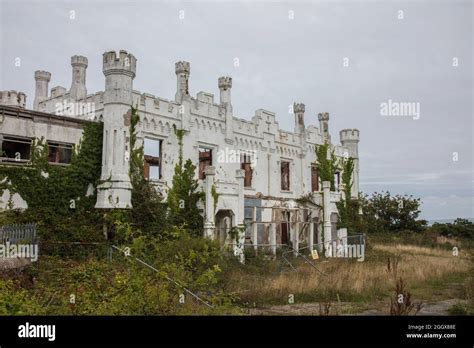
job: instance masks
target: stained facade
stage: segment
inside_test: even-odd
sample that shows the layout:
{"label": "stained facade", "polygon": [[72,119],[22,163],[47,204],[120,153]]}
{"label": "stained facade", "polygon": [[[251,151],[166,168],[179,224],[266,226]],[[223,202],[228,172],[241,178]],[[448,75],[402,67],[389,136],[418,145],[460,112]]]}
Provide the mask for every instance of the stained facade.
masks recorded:
{"label": "stained facade", "polygon": [[[70,89],[60,86],[49,89],[52,73],[38,70],[34,75],[36,89],[33,110],[26,110],[26,95],[20,92],[6,91],[0,93],[1,117],[0,122],[3,163],[11,163],[20,151],[20,161],[28,161],[27,146],[19,151],[16,144],[27,143],[33,138],[43,136],[58,148],[51,155],[51,162],[67,165],[67,150],[79,142],[84,122],[104,122],[102,177],[107,182],[98,187],[97,209],[130,208],[131,187],[128,171],[130,151],[129,144],[130,105],[137,105],[140,117],[137,139],[145,148],[145,175],[164,196],[171,183],[179,149],[178,140],[174,129],[184,130],[183,143],[183,157],[191,159],[198,169],[196,175],[207,198],[202,207],[205,220],[205,236],[219,240],[224,244],[236,244],[230,232],[234,227],[245,226],[245,233],[236,241],[257,248],[264,247],[273,252],[279,245],[291,243],[295,247],[305,243],[311,245],[341,236],[344,232],[336,230],[337,210],[335,203],[341,199],[340,172],[336,176],[336,191],[330,191],[326,183],[319,181],[315,152],[316,145],[329,143],[338,157],[349,156],[355,159],[352,194],[355,198],[359,191],[359,158],[358,153],[359,131],[355,129],[344,129],[339,132],[339,142],[333,144],[329,130],[330,116],[325,112],[307,112],[304,103],[293,103],[294,131],[281,130],[274,112],[258,108],[250,120],[237,117],[233,112],[232,89],[232,77],[224,76],[217,79],[219,94],[217,99],[212,93],[201,91],[194,96],[189,92],[192,85],[190,62],[179,61],[174,65],[177,82],[174,101],[133,90],[133,83],[136,76],[137,59],[130,53],[123,51],[103,53],[104,91],[88,94],[86,86],[87,57],[77,56],[71,57],[72,81]],[[15,198],[17,206],[25,205],[19,196]],[[216,203],[211,193],[213,186],[218,195]],[[305,125],[316,117],[319,125]],[[298,203],[303,196],[308,198],[304,204]]]}

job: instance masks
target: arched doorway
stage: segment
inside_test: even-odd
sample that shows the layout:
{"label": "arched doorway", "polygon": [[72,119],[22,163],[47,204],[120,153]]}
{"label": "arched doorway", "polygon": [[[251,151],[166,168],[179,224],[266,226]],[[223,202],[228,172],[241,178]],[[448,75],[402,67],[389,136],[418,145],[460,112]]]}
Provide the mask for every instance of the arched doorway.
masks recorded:
{"label": "arched doorway", "polygon": [[234,214],[232,211],[227,209],[228,210],[219,210],[215,216],[216,226],[216,238],[219,242],[222,247],[229,241],[228,239],[229,233],[233,226]]}

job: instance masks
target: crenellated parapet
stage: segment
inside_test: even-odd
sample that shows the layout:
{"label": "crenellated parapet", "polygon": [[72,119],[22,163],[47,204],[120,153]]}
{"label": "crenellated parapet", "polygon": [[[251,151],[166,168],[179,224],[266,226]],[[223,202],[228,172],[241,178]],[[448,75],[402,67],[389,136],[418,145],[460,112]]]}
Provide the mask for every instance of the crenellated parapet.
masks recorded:
{"label": "crenellated parapet", "polygon": [[320,122],[323,121],[329,121],[329,114],[328,112],[324,112],[322,113],[318,113],[318,119]]}
{"label": "crenellated parapet", "polygon": [[232,78],[228,76],[223,76],[218,78],[218,85],[219,89],[221,89],[226,90],[231,88],[232,86]]}
{"label": "crenellated parapet", "polygon": [[190,72],[190,63],[186,61],[179,61],[175,63],[175,72],[176,74],[185,73],[189,74]]}
{"label": "crenellated parapet", "polygon": [[342,144],[353,142],[358,143],[360,139],[360,131],[357,129],[344,129],[340,131],[340,140]]}
{"label": "crenellated parapet", "polygon": [[305,112],[305,104],[303,103],[294,103],[293,106],[293,110],[294,114],[303,113]]}
{"label": "crenellated parapet", "polygon": [[22,92],[18,92],[13,90],[9,91],[0,91],[0,105],[10,106],[14,106],[22,108],[25,108],[26,104],[26,94]]}
{"label": "crenellated parapet", "polygon": [[134,78],[136,74],[136,65],[137,59],[133,55],[128,53],[124,50],[120,50],[118,56],[115,51],[111,51],[103,53],[103,72],[105,76],[112,75],[110,74],[126,75]]}

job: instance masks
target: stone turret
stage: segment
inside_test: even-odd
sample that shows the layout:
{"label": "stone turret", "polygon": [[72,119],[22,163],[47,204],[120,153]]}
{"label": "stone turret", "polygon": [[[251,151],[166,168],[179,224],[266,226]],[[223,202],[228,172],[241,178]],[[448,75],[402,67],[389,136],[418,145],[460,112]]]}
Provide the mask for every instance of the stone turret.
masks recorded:
{"label": "stone turret", "polygon": [[295,133],[300,134],[304,133],[305,131],[304,112],[305,114],[305,104],[301,103],[294,103],[293,107],[293,111],[295,118]]}
{"label": "stone turret", "polygon": [[321,135],[324,141],[326,141],[330,142],[329,127],[328,122],[329,124],[329,113],[327,112],[323,112],[325,113],[318,113],[318,118],[320,126],[319,128],[320,132]]}
{"label": "stone turret", "polygon": [[227,76],[223,76],[218,78],[218,85],[220,92],[220,107],[224,109],[225,114],[226,132],[226,142],[233,142],[233,111],[232,107],[231,98],[232,78]]}
{"label": "stone turret", "polygon": [[352,157],[354,160],[353,183],[352,187],[351,196],[355,198],[358,196],[359,190],[359,164],[358,145],[360,138],[360,133],[358,129],[344,129],[340,131],[340,138],[341,144],[347,151],[347,155],[344,157]]}
{"label": "stone turret", "polygon": [[177,76],[177,90],[175,96],[175,102],[181,103],[183,97],[189,96],[189,83],[190,67],[190,63],[185,61],[180,61],[175,63],[175,72]]}
{"label": "stone turret", "polygon": [[232,107],[231,102],[231,94],[232,82],[232,78],[228,76],[223,76],[218,78],[218,85],[220,92],[220,104],[223,105],[227,105],[231,108]]}
{"label": "stone turret", "polygon": [[0,91],[0,105],[13,106],[21,108],[25,108],[26,104],[26,97],[25,93],[12,90],[10,91]]}
{"label": "stone turret", "polygon": [[35,96],[33,108],[34,110],[39,111],[39,103],[44,100],[48,99],[48,86],[49,82],[51,79],[51,73],[46,71],[35,71]]}
{"label": "stone turret", "polygon": [[76,100],[84,99],[87,95],[86,82],[86,71],[88,64],[88,59],[85,57],[76,55],[71,57],[72,75],[72,82],[71,87],[69,92],[71,99]]}
{"label": "stone turret", "polygon": [[105,85],[103,119],[104,125],[102,171],[101,178],[104,182],[98,189],[96,208],[131,208],[131,186],[129,174],[129,161],[130,155],[129,140],[129,130],[131,119],[131,112],[133,82],[136,72],[136,58],[122,49],[117,56],[115,51],[103,53],[103,72],[105,76]]}

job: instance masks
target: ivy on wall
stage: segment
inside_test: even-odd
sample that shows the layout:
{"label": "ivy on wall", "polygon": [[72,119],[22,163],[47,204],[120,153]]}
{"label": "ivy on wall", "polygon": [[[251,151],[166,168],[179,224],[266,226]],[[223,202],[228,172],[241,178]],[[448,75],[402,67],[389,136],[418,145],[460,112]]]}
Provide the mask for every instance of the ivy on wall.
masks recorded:
{"label": "ivy on wall", "polygon": [[178,163],[175,166],[172,181],[172,185],[168,192],[167,199],[168,209],[168,219],[169,223],[175,226],[185,226],[191,235],[198,236],[202,236],[204,220],[198,207],[199,202],[204,200],[205,196],[204,192],[200,191],[198,181],[195,177],[196,170],[196,166],[192,163],[191,159],[187,159],[183,164],[183,138],[186,132],[173,126],[174,132],[178,139],[179,153]]}
{"label": "ivy on wall", "polygon": [[102,141],[103,123],[89,123],[84,125],[81,143],[74,147],[70,165],[66,166],[55,165],[48,162],[48,146],[45,138],[33,139],[30,154],[30,163],[24,166],[6,165],[0,166],[0,195],[8,188],[11,196],[17,192],[27,203],[28,209],[22,212],[16,211],[8,211],[2,214],[1,224],[6,223],[36,222],[43,237],[48,238],[58,238],[65,235],[78,232],[75,219],[82,220],[92,219],[95,215],[94,208],[96,200],[96,188],[100,183],[102,156]]}
{"label": "ivy on wall", "polygon": [[324,143],[324,144],[316,146],[315,152],[316,154],[316,163],[318,167],[318,174],[322,182],[329,181],[331,186],[329,190],[334,191],[335,189],[335,174],[339,168],[337,158],[334,149],[331,152],[328,143]]}

